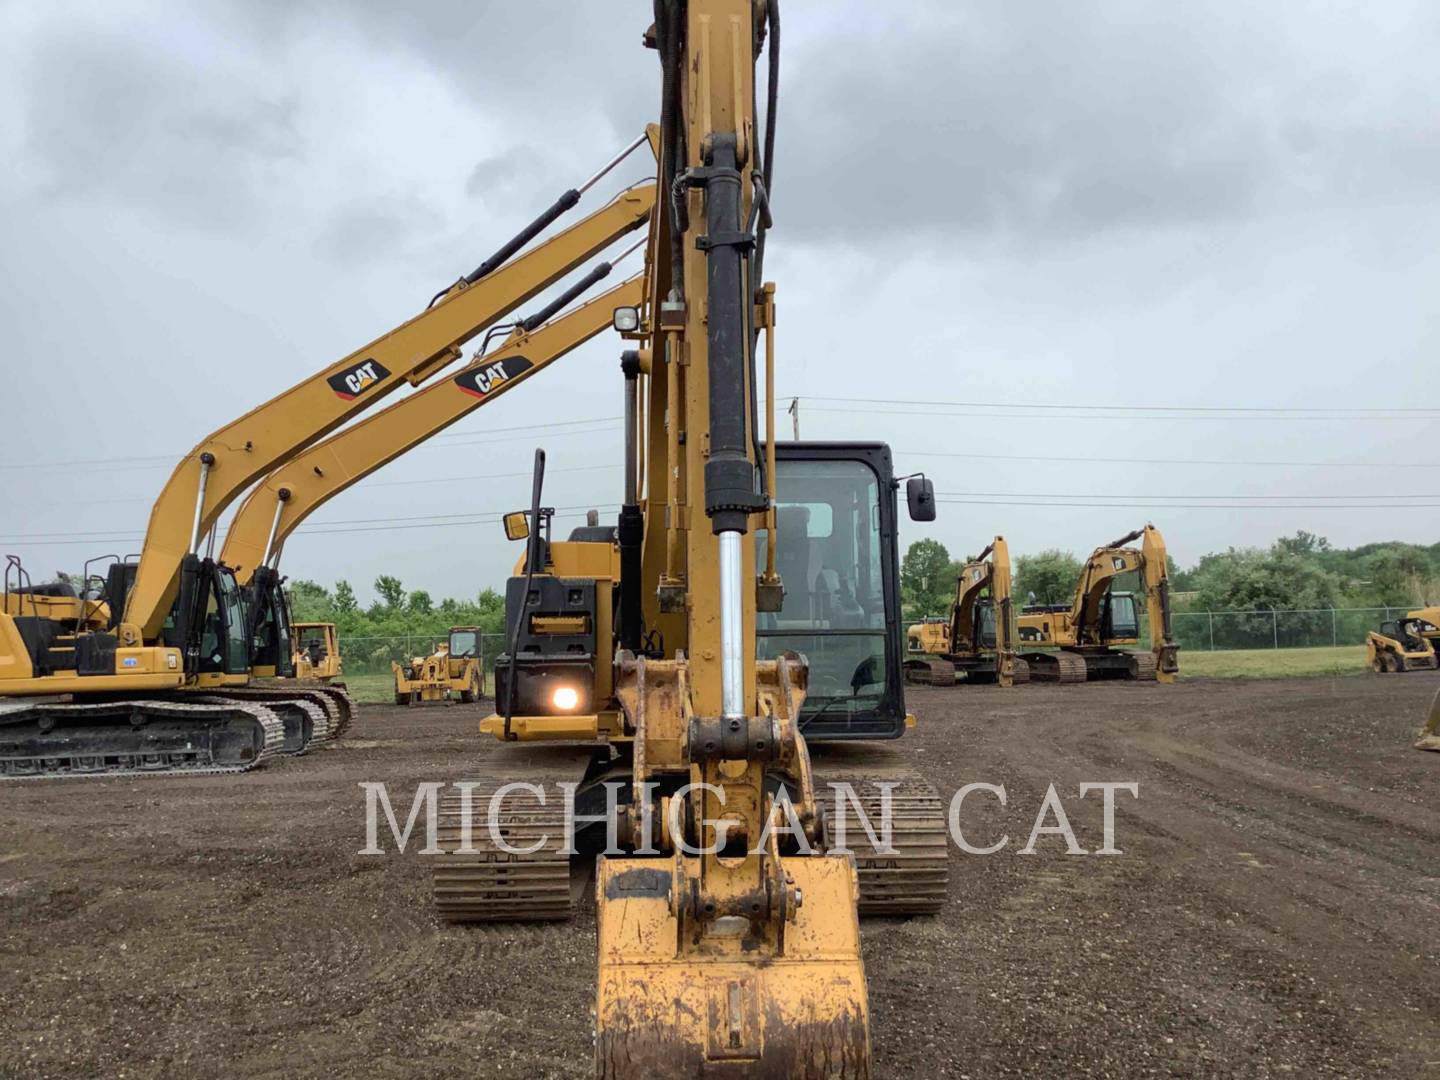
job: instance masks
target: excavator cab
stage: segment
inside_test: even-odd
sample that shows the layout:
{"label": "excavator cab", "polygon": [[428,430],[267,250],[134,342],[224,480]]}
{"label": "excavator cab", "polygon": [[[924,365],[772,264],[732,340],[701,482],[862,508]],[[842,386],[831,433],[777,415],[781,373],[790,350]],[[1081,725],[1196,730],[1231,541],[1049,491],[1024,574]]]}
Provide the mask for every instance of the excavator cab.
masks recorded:
{"label": "excavator cab", "polygon": [[292,678],[295,674],[292,640],[292,627],[288,603],[283,587],[283,580],[271,567],[259,567],[248,586],[242,586],[247,612],[248,635],[251,645],[251,669],[254,676]]}
{"label": "excavator cab", "polygon": [[251,640],[246,600],[232,570],[212,560],[189,555],[183,561],[179,596],[164,624],[162,639],[165,644],[180,650],[185,673],[200,680],[201,685],[221,685],[225,676],[245,676],[249,673]]}
{"label": "excavator cab", "polygon": [[1105,644],[1135,643],[1139,638],[1139,617],[1134,593],[1110,591],[1106,596],[1103,608],[1101,638]]}
{"label": "excavator cab", "polygon": [[[904,733],[906,718],[902,680],[903,641],[899,606],[897,516],[898,481],[894,478],[890,450],[884,443],[778,443],[776,457],[777,567],[786,588],[780,612],[757,614],[757,654],[760,659],[796,651],[808,660],[808,692],[800,711],[799,727],[810,742],[852,739],[891,739]],[[755,537],[762,563],[767,534],[762,528]]]}

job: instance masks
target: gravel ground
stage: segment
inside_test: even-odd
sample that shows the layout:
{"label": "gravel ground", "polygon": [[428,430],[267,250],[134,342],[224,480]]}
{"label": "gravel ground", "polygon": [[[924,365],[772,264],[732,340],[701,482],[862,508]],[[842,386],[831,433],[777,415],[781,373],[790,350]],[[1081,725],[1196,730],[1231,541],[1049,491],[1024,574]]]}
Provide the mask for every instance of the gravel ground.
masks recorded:
{"label": "gravel ground", "polygon": [[[939,918],[863,923],[877,1077],[1440,1075],[1440,756],[1408,749],[1440,674],[1273,681],[914,691],[918,730],[880,756],[909,760],[949,796],[968,781],[1004,784],[1007,806],[980,792],[965,801],[961,822],[974,845],[1010,836],[1007,848],[986,858],[952,853],[950,904]],[[424,857],[365,857],[362,780],[383,780],[406,802],[418,781],[471,774],[480,756],[504,751],[473,734],[484,707],[366,708],[344,744],[239,777],[14,783],[0,788],[1,1074],[8,1076],[480,1076],[520,1078],[588,1076],[595,933],[589,916],[564,925],[452,929],[429,915]],[[1035,856],[1019,855],[1052,782],[1083,848],[1101,847],[1101,796],[1078,797],[1081,781],[1136,781],[1140,795],[1116,799],[1116,856],[1067,856],[1062,836],[1040,836]]]}

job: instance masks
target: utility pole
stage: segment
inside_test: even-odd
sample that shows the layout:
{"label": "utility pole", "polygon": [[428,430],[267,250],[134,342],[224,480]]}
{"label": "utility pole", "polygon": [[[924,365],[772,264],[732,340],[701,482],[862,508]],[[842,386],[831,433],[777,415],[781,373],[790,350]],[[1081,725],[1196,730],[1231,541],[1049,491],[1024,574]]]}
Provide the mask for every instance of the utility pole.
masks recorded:
{"label": "utility pole", "polygon": [[793,398],[787,411],[792,419],[792,426],[793,440],[798,442],[800,438],[799,429],[799,397]]}

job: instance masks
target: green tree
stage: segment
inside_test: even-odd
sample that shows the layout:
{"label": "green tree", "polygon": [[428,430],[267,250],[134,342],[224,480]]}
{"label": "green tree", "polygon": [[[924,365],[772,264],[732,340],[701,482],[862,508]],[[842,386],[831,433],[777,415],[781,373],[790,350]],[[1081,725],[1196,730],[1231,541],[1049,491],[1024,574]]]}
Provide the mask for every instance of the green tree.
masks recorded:
{"label": "green tree", "polygon": [[392,575],[381,575],[374,581],[374,587],[380,599],[380,603],[386,613],[395,613],[405,610],[406,592],[400,580]]}
{"label": "green tree", "polygon": [[331,621],[332,601],[328,590],[313,581],[305,579],[299,579],[289,583],[288,590],[292,621],[303,622]]}
{"label": "green tree", "polygon": [[1050,605],[1065,603],[1072,600],[1082,566],[1081,561],[1071,553],[1053,548],[1031,555],[1022,555],[1017,558],[1014,591],[1018,601]]}
{"label": "green tree", "polygon": [[413,614],[426,615],[432,614],[434,610],[434,605],[430,594],[424,590],[416,590],[409,593],[406,605],[406,609]]}
{"label": "green tree", "polygon": [[352,586],[346,580],[342,579],[335,583],[333,602],[335,613],[348,615],[358,611],[358,603]]}
{"label": "green tree", "polygon": [[955,574],[948,550],[938,541],[928,538],[912,542],[901,563],[901,594],[903,619],[908,623],[927,616],[946,614],[953,600],[955,585]]}

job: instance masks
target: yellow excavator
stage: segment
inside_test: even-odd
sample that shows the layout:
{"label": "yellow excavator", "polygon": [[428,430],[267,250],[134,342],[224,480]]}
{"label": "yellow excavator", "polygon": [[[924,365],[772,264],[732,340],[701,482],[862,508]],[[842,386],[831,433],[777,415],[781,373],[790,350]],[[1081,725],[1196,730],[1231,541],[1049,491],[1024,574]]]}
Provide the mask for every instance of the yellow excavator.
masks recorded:
{"label": "yellow excavator", "polygon": [[1440,608],[1431,607],[1410,611],[1402,618],[1383,623],[1378,631],[1372,631],[1367,634],[1367,662],[1372,671],[1379,673],[1394,673],[1418,670],[1433,670],[1440,666],[1434,640],[1440,636]]}
{"label": "yellow excavator", "polygon": [[447,638],[429,656],[412,658],[405,666],[392,661],[395,705],[409,705],[448,701],[453,693],[463,703],[473,703],[483,696],[484,681],[479,628],[472,626],[450,628]]}
{"label": "yellow excavator", "polygon": [[339,648],[338,636],[335,624],[319,622],[302,622],[291,625],[291,637],[293,642],[292,663],[293,677],[300,681],[316,681],[324,683],[332,683],[343,677],[343,661]]}
{"label": "yellow excavator", "polygon": [[1017,618],[1012,601],[1010,560],[1006,540],[997,535],[988,547],[963,567],[957,578],[956,593],[948,619],[928,619],[907,629],[906,681],[927,685],[954,686],[959,672],[971,683],[997,683],[1004,688],[1029,681],[1029,665],[1016,656]]}
{"label": "yellow excavator", "polygon": [[[659,53],[662,75],[659,190],[665,194],[650,225],[645,301],[615,314],[615,327],[635,346],[622,356],[626,442],[617,525],[557,539],[543,495],[544,452],[538,449],[530,509],[506,516],[506,536],[527,546],[506,591],[507,641],[496,665],[495,712],[480,728],[501,741],[443,810],[434,897],[443,916],[463,922],[568,917],[572,903],[567,821],[601,818],[574,839],[579,863],[594,865],[598,939],[595,1062],[596,1076],[870,1077],[869,1010],[857,915],[934,912],[947,896],[944,812],[935,790],[908,769],[856,744],[811,760],[813,743],[896,738],[906,731],[898,587],[897,494],[888,448],[878,444],[776,444],[773,423],[775,287],[761,283],[773,178],[778,32],[778,5],[744,0],[660,0],[647,43]],[[905,484],[912,517],[934,519],[933,487],[918,475]],[[770,55],[764,131],[756,118],[756,65],[768,39]],[[890,807],[891,843],[872,843],[858,822],[864,812],[881,826],[882,804]],[[765,434],[760,434],[758,343],[765,336]],[[832,804],[830,784],[844,781],[853,796]]]}
{"label": "yellow excavator", "polygon": [[[292,683],[291,625],[279,580],[258,561],[232,562],[213,556],[219,518],[242,492],[402,385],[424,383],[463,355],[460,347],[623,236],[648,222],[656,191],[650,184],[627,189],[606,206],[516,256],[627,156],[650,139],[642,134],[581,186],[570,190],[472,272],[437,293],[425,310],[400,326],[213,433],[180,462],[154,505],[139,560],[109,556],[86,564],[86,588],[32,583],[18,559],[8,559],[0,602],[0,777],[245,771],[281,752],[295,753],[340,733],[354,708],[340,687]],[[450,383],[452,393],[484,396],[491,369],[471,367],[468,387]],[[108,562],[100,596],[92,596],[90,566]],[[252,677],[283,676],[277,683],[252,683]],[[251,583],[242,589],[236,571]]]}
{"label": "yellow excavator", "polygon": [[[1017,619],[1022,645],[1046,647],[1054,651],[1028,651],[1021,654],[1035,680],[1071,683],[1110,678],[1173,682],[1178,671],[1177,646],[1172,633],[1166,548],[1159,531],[1149,524],[1093,551],[1080,574],[1072,604],[1059,606],[1025,606]],[[1145,591],[1152,648],[1148,653],[1121,648],[1139,642],[1139,620],[1134,594],[1112,590],[1117,576],[1136,571]],[[1140,539],[1141,547],[1127,546]]]}

